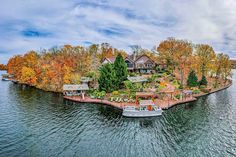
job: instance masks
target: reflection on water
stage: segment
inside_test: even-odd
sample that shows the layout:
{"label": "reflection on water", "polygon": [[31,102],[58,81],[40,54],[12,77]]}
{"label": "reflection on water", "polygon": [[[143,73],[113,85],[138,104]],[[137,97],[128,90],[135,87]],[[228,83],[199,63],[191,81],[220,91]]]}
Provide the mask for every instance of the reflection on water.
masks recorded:
{"label": "reflection on water", "polygon": [[135,119],[122,117],[122,111],[111,107],[95,104],[80,104],[70,101],[64,100],[60,94],[46,92],[30,87],[25,87],[8,82],[0,81],[0,106],[1,110],[0,115],[0,156],[78,156],[87,157],[100,156],[104,157],[109,156],[132,156],[136,157],[151,156],[236,156],[236,102],[234,98],[236,94],[236,89],[235,84],[228,89],[199,99],[198,101],[174,107],[164,112],[162,117],[142,118]]}

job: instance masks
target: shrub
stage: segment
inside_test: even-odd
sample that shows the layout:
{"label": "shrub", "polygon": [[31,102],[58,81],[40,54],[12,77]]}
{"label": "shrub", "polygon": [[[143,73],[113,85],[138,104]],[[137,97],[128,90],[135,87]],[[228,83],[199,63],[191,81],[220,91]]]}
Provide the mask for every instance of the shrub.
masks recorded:
{"label": "shrub", "polygon": [[167,75],[170,75],[171,73],[168,69],[166,72]]}
{"label": "shrub", "polygon": [[200,80],[199,85],[203,85],[207,86],[208,82],[205,76],[206,75],[203,75],[201,81]]}
{"label": "shrub", "polygon": [[198,90],[198,87],[192,87],[189,89],[194,90]]}
{"label": "shrub", "polygon": [[202,91],[199,90],[193,90],[193,94],[198,94]]}
{"label": "shrub", "polygon": [[163,77],[162,76],[162,74],[160,73],[155,75],[157,76],[157,78]]}
{"label": "shrub", "polygon": [[136,94],[135,93],[131,93],[129,98],[131,99],[135,99],[136,98]]}
{"label": "shrub", "polygon": [[127,81],[124,81],[125,88],[130,91],[135,91],[136,89],[136,85],[130,81],[129,80],[125,80]]}
{"label": "shrub", "polygon": [[194,70],[193,70],[189,73],[188,77],[187,84],[189,87],[196,87],[200,84],[198,84],[198,79]]}
{"label": "shrub", "polygon": [[205,93],[209,93],[209,89],[207,89],[204,88],[200,90]]}
{"label": "shrub", "polygon": [[114,96],[118,96],[119,95],[119,91],[113,91],[112,94]]}
{"label": "shrub", "polygon": [[173,80],[172,84],[175,88],[179,89],[180,88],[180,84],[177,80]]}
{"label": "shrub", "polygon": [[175,95],[176,100],[177,99],[180,99],[181,98],[181,94],[179,94]]}
{"label": "shrub", "polygon": [[95,94],[96,97],[100,99],[103,99],[105,97],[106,93],[105,91],[100,91],[102,92],[96,91]]}
{"label": "shrub", "polygon": [[203,89],[207,87],[204,85],[200,85],[200,87],[198,88]]}
{"label": "shrub", "polygon": [[163,77],[167,77],[169,75],[167,73],[163,73],[162,75]]}
{"label": "shrub", "polygon": [[129,73],[129,76],[133,77],[131,76],[137,76],[137,74],[133,72],[130,72],[132,73]]}
{"label": "shrub", "polygon": [[169,75],[168,78],[170,82],[173,81],[174,81],[174,80],[173,76]]}

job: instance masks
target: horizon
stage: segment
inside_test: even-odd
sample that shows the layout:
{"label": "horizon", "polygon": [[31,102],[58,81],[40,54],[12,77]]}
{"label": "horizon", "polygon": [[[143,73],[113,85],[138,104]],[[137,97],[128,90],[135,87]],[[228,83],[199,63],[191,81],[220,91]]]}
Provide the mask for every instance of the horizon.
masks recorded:
{"label": "horizon", "polygon": [[0,16],[0,31],[1,35],[0,42],[0,63],[6,64],[9,58],[14,55],[23,54],[31,50],[47,49],[59,45],[67,45],[65,44],[88,46],[94,43],[110,43],[114,48],[122,49],[130,53],[129,45],[139,45],[146,49],[151,49],[162,41],[169,37],[174,37],[178,39],[185,39],[197,44],[208,44],[212,46],[216,52],[222,52],[229,55],[231,59],[236,59],[236,27],[235,29],[236,22],[234,18],[236,15],[235,9],[236,5],[236,1],[230,0],[226,2],[218,0],[216,1],[209,0],[205,1],[199,1],[195,0],[190,2],[186,0],[182,1],[178,0],[174,2],[161,0],[159,1],[125,1],[119,2],[103,0],[98,2],[94,0],[87,2],[83,0],[73,1],[60,0],[60,2],[54,0],[50,1],[50,7],[47,0],[43,0],[39,2],[29,1],[20,2],[15,0],[11,0],[2,2]]}

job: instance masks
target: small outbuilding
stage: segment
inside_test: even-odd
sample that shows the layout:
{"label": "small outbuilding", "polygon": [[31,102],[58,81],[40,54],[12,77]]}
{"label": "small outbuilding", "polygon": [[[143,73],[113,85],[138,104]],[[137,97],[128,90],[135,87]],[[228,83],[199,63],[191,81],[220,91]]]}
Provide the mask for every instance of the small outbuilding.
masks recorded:
{"label": "small outbuilding", "polygon": [[147,78],[140,76],[135,76],[131,77],[126,78],[133,83],[142,83],[147,82]]}
{"label": "small outbuilding", "polygon": [[66,96],[81,96],[82,98],[83,100],[84,98],[85,91],[89,90],[89,88],[87,84],[81,84],[77,85],[69,84],[65,84],[67,85],[63,85],[63,94]]}

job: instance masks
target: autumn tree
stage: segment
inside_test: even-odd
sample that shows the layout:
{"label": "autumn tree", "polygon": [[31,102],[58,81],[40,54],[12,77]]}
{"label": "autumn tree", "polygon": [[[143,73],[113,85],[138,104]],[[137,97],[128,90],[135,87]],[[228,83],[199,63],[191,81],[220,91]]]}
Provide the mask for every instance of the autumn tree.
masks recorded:
{"label": "autumn tree", "polygon": [[22,75],[20,79],[20,82],[25,83],[31,85],[36,85],[37,78],[35,72],[32,68],[27,67],[23,67],[21,71]]}
{"label": "autumn tree", "polygon": [[201,76],[207,76],[208,73],[211,65],[212,63],[212,59],[214,58],[215,54],[215,53],[212,47],[208,45],[204,44],[200,44],[196,46],[196,52],[194,56],[194,61],[196,69],[199,69],[199,71],[201,74]]}
{"label": "autumn tree", "polygon": [[99,60],[98,55],[99,45],[95,44],[92,44],[88,49],[91,56],[92,61],[91,62],[92,66],[91,64],[91,70],[94,71],[98,70],[98,67],[101,65]]}
{"label": "autumn tree", "polygon": [[108,43],[102,43],[101,46],[101,51],[99,55],[99,59],[101,60],[105,58],[109,58],[114,57],[113,47]]}
{"label": "autumn tree", "polygon": [[0,70],[7,70],[7,66],[3,64],[0,64]]}
{"label": "autumn tree", "polygon": [[189,66],[191,59],[193,50],[192,45],[191,43],[185,40],[179,40],[172,38],[168,38],[168,39],[160,43],[159,48],[158,46],[157,50],[159,53],[160,58],[164,60],[166,64],[169,69],[173,69],[177,68],[178,72],[179,71],[181,83],[182,87],[184,84],[184,76],[186,68],[189,68]]}
{"label": "autumn tree", "polygon": [[16,79],[20,79],[21,78],[21,74],[22,70],[21,72],[23,65],[24,61],[22,56],[18,55],[16,55],[9,59],[7,66],[7,72],[11,75],[13,75]]}
{"label": "autumn tree", "polygon": [[143,48],[139,45],[131,45],[130,47],[132,50],[134,56],[135,54],[136,58],[139,54],[140,56],[140,53],[142,49]]}
{"label": "autumn tree", "polygon": [[24,66],[27,67],[33,68],[33,69],[37,66],[38,62],[39,54],[38,56],[37,52],[33,51],[31,51],[27,53],[23,56],[24,64]]}
{"label": "autumn tree", "polygon": [[116,58],[119,54],[124,58],[128,57],[128,54],[123,50],[114,49],[114,56],[116,56]]}
{"label": "autumn tree", "polygon": [[219,54],[218,53],[215,61],[214,61],[215,63],[213,68],[215,79],[214,87],[218,87],[219,80],[220,78],[226,81],[228,77],[232,77],[231,64],[229,57],[229,56],[222,53]]}
{"label": "autumn tree", "polygon": [[226,82],[228,77],[232,77],[232,66],[229,56],[224,54],[222,57],[221,62],[222,66],[221,69],[222,67],[221,74],[221,78]]}
{"label": "autumn tree", "polygon": [[173,71],[175,64],[173,56],[175,54],[176,50],[175,51],[176,45],[176,40],[173,38],[169,38],[169,39],[162,41],[157,48],[158,54],[159,52],[160,59],[165,61],[165,65],[166,64],[168,69]]}

